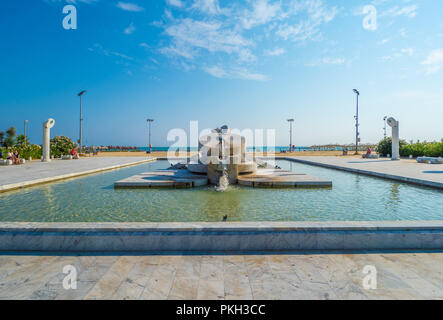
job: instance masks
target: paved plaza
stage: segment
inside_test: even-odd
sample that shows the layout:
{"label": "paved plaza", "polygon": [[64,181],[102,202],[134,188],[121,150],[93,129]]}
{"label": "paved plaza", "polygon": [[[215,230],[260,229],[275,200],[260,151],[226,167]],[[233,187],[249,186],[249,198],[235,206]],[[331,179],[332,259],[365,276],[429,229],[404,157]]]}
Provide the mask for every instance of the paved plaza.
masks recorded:
{"label": "paved plaza", "polygon": [[435,187],[443,189],[443,164],[427,164],[417,163],[416,160],[409,160],[392,161],[389,159],[364,159],[352,157],[328,157],[330,156],[306,157],[300,156],[295,159],[310,164],[319,164],[330,167],[352,171],[358,173],[365,173],[380,177],[396,179],[406,182],[413,182],[419,184]]}
{"label": "paved plaza", "polygon": [[[266,300],[279,299],[443,299],[443,252],[403,253],[362,253],[298,253],[271,255],[266,254],[260,255],[132,255],[128,256],[112,255],[0,255],[0,299],[212,299],[262,299]],[[67,264],[76,267],[78,280],[76,290],[65,290],[62,283],[65,276],[63,269]],[[363,269],[368,265],[377,268],[377,290],[366,290],[363,285],[364,274]]]}
{"label": "paved plaza", "polygon": [[82,158],[78,160],[54,160],[51,162],[45,162],[35,161],[29,162],[23,165],[7,166],[0,166],[0,191],[5,191],[9,189],[31,185],[35,183],[43,183],[62,178],[71,178],[82,174],[98,172],[102,170],[117,168],[133,164],[142,163],[148,161],[148,158],[143,159],[135,157],[92,157],[90,158]]}

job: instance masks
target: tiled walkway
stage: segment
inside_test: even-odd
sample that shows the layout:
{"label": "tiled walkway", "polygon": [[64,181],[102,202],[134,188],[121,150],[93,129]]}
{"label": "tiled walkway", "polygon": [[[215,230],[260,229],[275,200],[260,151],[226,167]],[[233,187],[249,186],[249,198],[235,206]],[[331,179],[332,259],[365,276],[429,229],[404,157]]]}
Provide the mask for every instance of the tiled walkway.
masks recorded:
{"label": "tiled walkway", "polygon": [[[131,256],[88,256],[0,255],[0,299],[443,299],[443,253],[417,253],[301,254],[276,255],[189,255],[153,256],[149,255]],[[375,266],[377,270],[377,290],[366,290],[363,286],[363,268],[367,265]],[[65,290],[62,285],[65,275],[62,268],[67,265],[76,267],[78,279],[76,290]]]}
{"label": "tiled walkway", "polygon": [[350,157],[307,157],[301,156],[295,158],[310,164],[318,164],[343,169],[347,169],[356,172],[364,172],[377,176],[387,178],[395,178],[407,182],[413,182],[424,185],[431,186],[443,189],[443,164],[425,164],[417,163],[416,160],[408,160],[392,161],[389,159],[373,159],[375,160]]}
{"label": "tiled walkway", "polygon": [[0,166],[0,191],[5,191],[11,188],[26,186],[35,182],[42,183],[50,182],[55,179],[66,178],[111,168],[116,168],[133,164],[141,163],[149,158],[133,157],[106,157],[100,158],[96,157],[92,158],[82,158],[78,160],[54,160],[51,162],[45,162],[35,161],[27,163],[23,165],[7,166]]}

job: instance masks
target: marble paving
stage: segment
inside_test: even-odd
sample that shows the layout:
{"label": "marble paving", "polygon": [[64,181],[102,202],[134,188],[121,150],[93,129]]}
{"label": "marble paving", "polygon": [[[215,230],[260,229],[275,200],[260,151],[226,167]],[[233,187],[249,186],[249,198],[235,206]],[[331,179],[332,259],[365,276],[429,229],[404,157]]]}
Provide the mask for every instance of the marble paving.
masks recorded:
{"label": "marble paving", "polygon": [[153,172],[148,172],[132,176],[113,183],[115,188],[155,188],[159,187],[172,188],[189,188],[203,186],[208,184],[208,180],[207,175],[201,175],[195,174],[187,170],[157,170]]}
{"label": "marble paving", "polygon": [[[203,186],[208,184],[208,177],[204,174],[196,174],[186,170],[157,170],[152,172],[148,172],[132,176],[115,182],[114,185],[115,188],[158,188],[162,187],[167,188],[189,188]],[[316,188],[323,187],[332,187],[332,181],[322,179],[309,175],[301,173],[296,173],[279,169],[259,169],[256,174],[246,174],[238,176],[238,184],[253,187],[271,188],[316,187]]]}
{"label": "marble paving", "polygon": [[62,179],[75,177],[80,175],[98,172],[105,170],[113,169],[155,160],[154,158],[114,157],[91,157],[89,158],[82,158],[78,160],[54,160],[50,162],[45,162],[35,161],[29,162],[23,165],[5,166],[0,166],[0,192],[41,183],[45,183]]}
{"label": "marble paving", "polygon": [[294,158],[286,158],[291,160],[313,165],[318,165],[336,169],[345,170],[357,173],[361,173],[411,183],[443,189],[443,164],[429,164],[417,163],[416,160],[403,159],[399,161],[392,161],[389,159],[363,159],[347,157],[315,156],[298,156]]}
{"label": "marble paving", "polygon": [[[402,252],[398,253],[386,252],[370,253],[366,252],[326,254],[321,252],[274,255],[184,255],[60,255],[56,256],[43,254],[29,255],[0,254],[0,299],[147,299],[207,299],[214,300],[251,299],[352,299],[443,299],[443,252]],[[75,266],[77,273],[77,289],[67,290],[63,288],[63,268],[67,265]],[[365,266],[374,266],[377,271],[377,289],[365,289],[363,283]]]}
{"label": "marble paving", "polygon": [[239,184],[253,187],[269,187],[273,188],[290,187],[332,187],[332,181],[322,179],[302,173],[297,173],[279,169],[259,169],[256,174],[248,174],[239,176],[238,181]]}

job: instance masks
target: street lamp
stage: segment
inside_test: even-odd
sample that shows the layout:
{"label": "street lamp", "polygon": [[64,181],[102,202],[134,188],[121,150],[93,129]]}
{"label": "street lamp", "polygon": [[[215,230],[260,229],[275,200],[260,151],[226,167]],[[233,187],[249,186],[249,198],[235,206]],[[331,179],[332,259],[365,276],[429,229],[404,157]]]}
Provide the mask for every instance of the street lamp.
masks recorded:
{"label": "street lamp", "polygon": [[26,134],[26,126],[29,121],[28,120],[24,120],[24,141],[25,145],[27,145]]}
{"label": "street lamp", "polygon": [[292,131],[293,133],[293,124],[295,120],[293,119],[289,119],[287,120],[290,124],[290,151],[292,148],[293,144],[292,140],[293,136]]}
{"label": "street lamp", "polygon": [[359,97],[360,93],[357,89],[353,89],[353,90],[356,95],[356,114],[355,118],[356,122],[356,149],[355,154],[358,154],[359,135],[359,109],[358,111],[359,103]]}
{"label": "street lamp", "polygon": [[384,139],[386,139],[387,135],[387,122],[386,122],[388,117],[386,116],[383,118],[384,122],[384,129],[383,127],[384,131]]}
{"label": "street lamp", "polygon": [[82,120],[83,122],[82,115],[82,96],[85,92],[86,94],[86,90],[82,90],[78,95],[80,98],[80,121],[79,138],[79,153],[81,153],[82,147]]}
{"label": "street lamp", "polygon": [[151,141],[151,125],[153,121],[154,123],[154,119],[147,119],[148,124],[149,128],[149,149],[148,153],[151,153],[152,146]]}

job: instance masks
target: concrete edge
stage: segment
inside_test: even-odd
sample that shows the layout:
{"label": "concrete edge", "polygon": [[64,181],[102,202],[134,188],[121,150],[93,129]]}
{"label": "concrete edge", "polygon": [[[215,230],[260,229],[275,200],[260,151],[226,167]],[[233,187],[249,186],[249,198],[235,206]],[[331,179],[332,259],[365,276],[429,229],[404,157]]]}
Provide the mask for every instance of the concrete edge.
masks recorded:
{"label": "concrete edge", "polygon": [[443,249],[443,221],[392,221],[388,222],[275,222],[249,223],[83,223],[0,223],[0,252],[35,251],[58,252],[149,252],[179,252],[216,251],[221,252],[309,250],[408,250]]}
{"label": "concrete edge", "polygon": [[432,220],[428,221],[419,220],[415,221],[337,221],[315,222],[304,221],[284,222],[174,222],[156,223],[136,222],[126,223],[104,222],[87,222],[83,223],[59,222],[50,223],[42,222],[0,222],[0,232],[199,232],[203,231],[214,232],[280,232],[303,231],[321,232],[326,231],[403,231],[426,230],[443,230],[443,220]]}
{"label": "concrete edge", "polygon": [[134,162],[127,163],[103,168],[94,169],[62,175],[28,181],[0,186],[0,193],[33,186],[48,183],[64,180],[77,177],[93,174],[101,172],[113,170],[130,166],[133,166],[141,164],[150,162],[154,162],[158,160],[157,158],[149,158],[151,159],[146,159]]}

